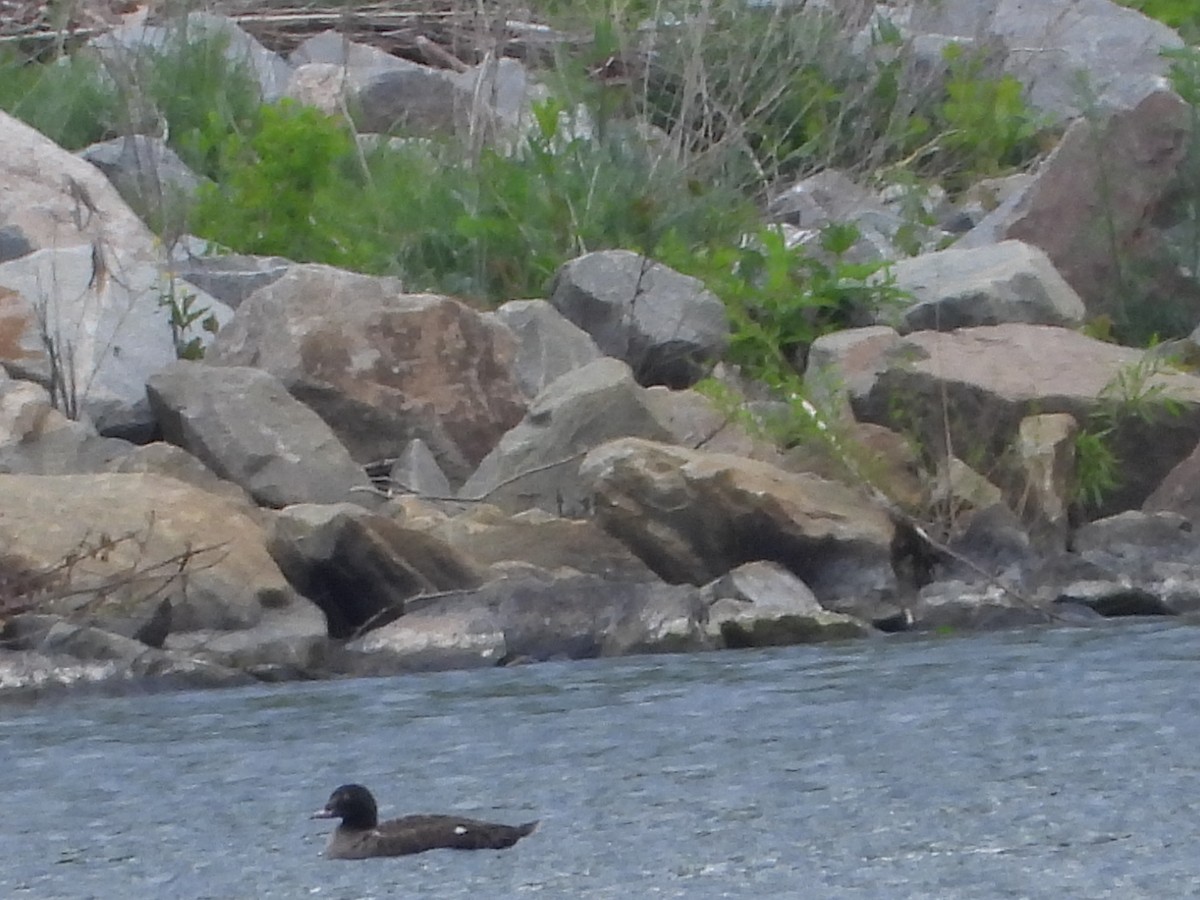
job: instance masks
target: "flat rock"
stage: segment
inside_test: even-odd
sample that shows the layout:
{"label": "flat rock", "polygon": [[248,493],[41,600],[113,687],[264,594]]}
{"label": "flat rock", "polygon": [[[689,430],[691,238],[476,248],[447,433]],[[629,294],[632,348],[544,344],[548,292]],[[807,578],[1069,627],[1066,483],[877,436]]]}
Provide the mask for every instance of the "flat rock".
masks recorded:
{"label": "flat rock", "polygon": [[1021,422],[1027,415],[1065,413],[1084,423],[1122,390],[1144,395],[1149,390],[1161,391],[1178,403],[1178,415],[1154,414],[1151,400],[1148,416],[1123,415],[1110,441],[1118,460],[1138,464],[1120,466],[1121,481],[1097,512],[1101,515],[1141,504],[1172,468],[1188,455],[1200,440],[1200,377],[1156,366],[1142,351],[1095,340],[1072,330],[1040,325],[1013,324],[960,329],[949,333],[923,331],[873,345],[867,362],[848,380],[852,408],[861,420],[902,428],[918,438],[926,452],[936,457],[954,456],[978,460],[980,467],[990,466],[1014,443]]}
{"label": "flat rock", "polygon": [[1021,242],[1011,240],[972,249],[952,248],[901,260],[890,268],[896,287],[913,295],[917,302],[901,312],[899,332],[903,333],[920,330],[948,331],[956,328],[1017,322],[1074,327],[1082,323],[1085,315],[1084,303],[1056,269],[1042,250]]}

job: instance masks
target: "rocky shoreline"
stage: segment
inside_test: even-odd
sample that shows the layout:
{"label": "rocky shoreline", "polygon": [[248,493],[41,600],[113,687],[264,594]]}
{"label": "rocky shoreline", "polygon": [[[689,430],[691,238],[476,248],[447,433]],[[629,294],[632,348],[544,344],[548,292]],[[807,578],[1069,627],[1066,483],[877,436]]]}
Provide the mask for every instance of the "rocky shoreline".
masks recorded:
{"label": "rocky shoreline", "polygon": [[[1034,172],[989,184],[938,210],[923,252],[894,265],[895,284],[913,298],[901,309],[815,341],[804,374],[821,408],[759,393],[721,362],[731,333],[721,302],[699,282],[623,249],[588,253],[561,268],[545,298],[514,300],[486,313],[450,296],[407,293],[401,281],[275,258],[167,254],[135,211],[146,166],[165,180],[167,153],[71,154],[0,112],[0,695],[87,684],[123,691],[145,683],[200,686],[505,665],[554,659],[769,646],[923,631],[1080,624],[1118,616],[1194,616],[1199,612],[1200,378],[1193,372],[1200,334],[1148,352],[1088,337],[1080,326],[1112,311],[1119,268],[1134,269],[1200,322],[1200,281],[1162,256],[1183,223],[1166,216],[1194,135],[1190,107],[1166,85],[1160,49],[1181,43],[1169,29],[1113,4],[1045,3],[1044,21],[993,2],[881,5],[910,39],[985,40],[999,46],[1041,110],[1063,122],[1063,136]],[[267,97],[287,95],[328,107],[346,90],[394,106],[473,90],[484,71],[428,69],[424,88],[393,74],[417,64],[319,35],[283,59],[225,20],[207,17],[205,26],[231,30],[230,52],[251,53]],[[901,221],[894,203],[828,171],[779,193],[769,214],[797,239],[832,220],[858,223],[863,253],[890,253]],[[1108,436],[1121,463],[1119,483],[1084,517],[1073,497],[1078,429],[1115,404]],[[758,417],[809,414],[825,438],[781,449],[693,384],[712,372]],[[202,361],[181,361],[160,299],[168,281],[216,318]],[[1063,71],[1025,53],[1033,29],[1039,42],[1091,76],[1102,104],[1085,117],[1072,105]],[[512,59],[499,69],[521,101],[492,112],[515,129],[524,120],[535,79]],[[127,46],[152,25],[120,24],[104,37],[108,48]],[[61,395],[65,347],[78,394]]]}

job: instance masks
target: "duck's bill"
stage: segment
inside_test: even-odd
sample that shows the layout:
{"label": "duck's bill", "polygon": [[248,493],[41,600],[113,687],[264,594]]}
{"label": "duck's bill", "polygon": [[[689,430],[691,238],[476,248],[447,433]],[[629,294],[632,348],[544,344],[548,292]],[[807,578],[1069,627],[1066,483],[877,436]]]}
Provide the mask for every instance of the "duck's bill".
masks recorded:
{"label": "duck's bill", "polygon": [[310,819],[322,819],[335,818],[334,813],[327,808],[324,808],[311,814]]}

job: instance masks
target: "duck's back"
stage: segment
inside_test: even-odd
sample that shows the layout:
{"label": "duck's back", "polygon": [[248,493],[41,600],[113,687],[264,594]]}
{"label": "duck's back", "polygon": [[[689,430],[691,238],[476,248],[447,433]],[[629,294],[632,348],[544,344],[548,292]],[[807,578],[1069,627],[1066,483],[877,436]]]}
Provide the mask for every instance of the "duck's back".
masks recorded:
{"label": "duck's back", "polygon": [[449,815],[413,815],[383,822],[371,829],[352,829],[341,825],[332,834],[326,854],[329,858],[348,859],[406,855],[442,848],[469,850],[508,848],[537,829],[537,821],[514,826],[491,823]]}

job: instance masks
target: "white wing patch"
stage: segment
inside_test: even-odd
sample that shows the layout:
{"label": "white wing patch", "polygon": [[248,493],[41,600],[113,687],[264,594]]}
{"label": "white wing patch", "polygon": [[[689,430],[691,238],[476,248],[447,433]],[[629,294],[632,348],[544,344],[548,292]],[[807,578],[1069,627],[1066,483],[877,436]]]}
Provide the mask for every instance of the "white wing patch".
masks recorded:
{"label": "white wing patch", "polygon": [[457,835],[462,835],[466,834],[468,830],[465,826],[461,825],[456,825],[453,832]]}

